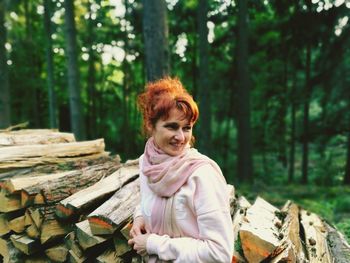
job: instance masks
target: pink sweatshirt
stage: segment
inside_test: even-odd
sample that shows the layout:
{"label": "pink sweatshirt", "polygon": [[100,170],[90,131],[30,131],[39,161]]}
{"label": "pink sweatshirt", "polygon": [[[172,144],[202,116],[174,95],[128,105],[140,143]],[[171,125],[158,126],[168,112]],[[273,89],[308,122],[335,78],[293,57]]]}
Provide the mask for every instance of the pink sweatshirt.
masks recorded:
{"label": "pink sweatshirt", "polygon": [[[166,235],[161,236],[156,234],[151,234],[147,241],[147,251],[149,255],[156,254],[161,260],[182,263],[218,262],[227,263],[231,262],[233,251],[234,242],[232,221],[229,210],[229,196],[226,183],[220,177],[212,166],[208,164],[202,166],[195,170],[186,183],[175,195],[176,221],[184,236],[179,238],[171,238]],[[146,224],[150,224],[151,213],[155,195],[148,186],[146,177],[140,172],[141,205],[135,211],[134,217],[143,215]],[[140,158],[140,164],[142,164],[142,155]]]}

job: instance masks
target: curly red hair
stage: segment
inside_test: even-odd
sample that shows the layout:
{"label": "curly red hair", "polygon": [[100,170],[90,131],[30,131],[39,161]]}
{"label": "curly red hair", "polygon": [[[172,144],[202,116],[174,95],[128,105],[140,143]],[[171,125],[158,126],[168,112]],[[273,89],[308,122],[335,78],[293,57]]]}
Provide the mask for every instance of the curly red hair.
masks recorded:
{"label": "curly red hair", "polygon": [[198,106],[191,96],[184,87],[178,78],[165,77],[154,82],[150,82],[146,84],[145,91],[138,96],[138,105],[143,115],[143,123],[144,131],[147,132],[149,127],[155,127],[156,122],[161,118],[164,119],[168,118],[170,110],[175,108],[179,110],[183,113],[185,117],[193,126],[198,119],[199,115]]}

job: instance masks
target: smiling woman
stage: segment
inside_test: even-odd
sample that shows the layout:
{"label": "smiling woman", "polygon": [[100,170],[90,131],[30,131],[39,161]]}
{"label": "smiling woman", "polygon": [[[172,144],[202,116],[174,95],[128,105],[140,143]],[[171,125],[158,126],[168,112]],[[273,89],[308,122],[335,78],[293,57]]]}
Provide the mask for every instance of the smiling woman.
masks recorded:
{"label": "smiling woman", "polygon": [[135,209],[133,228],[129,231],[132,238],[128,241],[138,253],[143,256],[150,262],[168,261],[173,262],[231,262],[233,250],[233,231],[232,222],[229,211],[229,196],[225,180],[218,165],[211,159],[199,153],[191,144],[193,140],[192,129],[198,118],[199,114],[197,105],[178,79],[173,79],[168,77],[146,85],[146,91],[140,95],[138,102],[143,115],[144,125],[144,130],[149,138],[146,144],[144,153],[140,158],[140,175],[141,205]]}

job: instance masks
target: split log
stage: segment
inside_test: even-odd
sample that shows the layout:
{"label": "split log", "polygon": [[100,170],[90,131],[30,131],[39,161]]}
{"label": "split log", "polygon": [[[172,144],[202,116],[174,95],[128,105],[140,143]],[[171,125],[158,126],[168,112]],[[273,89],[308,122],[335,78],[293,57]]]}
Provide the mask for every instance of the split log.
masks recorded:
{"label": "split log", "polygon": [[132,248],[128,243],[127,239],[125,239],[125,237],[120,234],[118,234],[113,237],[114,248],[114,252],[117,257],[125,255],[128,252],[132,250]]}
{"label": "split log", "polygon": [[301,210],[300,213],[301,223],[304,230],[305,238],[305,245],[307,250],[309,262],[312,263],[329,263],[333,262],[331,257],[327,243],[327,230],[325,226],[319,217],[315,214],[309,212],[305,210]]}
{"label": "split log", "polygon": [[93,247],[103,243],[107,241],[107,239],[103,237],[93,235],[91,231],[90,226],[88,220],[84,220],[76,224],[76,236],[79,243],[83,250],[86,250]]}
{"label": "split log", "polygon": [[328,246],[334,259],[334,263],[346,263],[350,262],[350,247],[349,245],[342,234],[335,228],[331,226],[327,223],[324,223],[325,226],[327,230],[328,234],[327,236]]}
{"label": "split log", "polygon": [[84,256],[84,252],[79,243],[76,237],[76,233],[73,231],[72,231],[65,236],[64,241],[66,246],[69,250],[69,254],[71,254],[70,251],[73,251],[76,256],[76,257],[81,258],[85,257]]}
{"label": "split log", "polygon": [[[19,231],[22,226],[22,222],[19,218],[24,215],[24,211],[22,210],[17,210],[17,211],[6,213],[4,213],[0,214],[0,236],[6,235],[6,234],[10,233],[11,230],[15,231],[15,230]],[[16,220],[19,224],[18,226],[14,223],[16,223]],[[24,217],[23,219],[23,227],[24,225]]]}
{"label": "split log", "polygon": [[9,229],[17,233],[22,233],[25,229],[25,216],[23,215],[18,217],[17,217],[9,221],[8,224]]}
{"label": "split log", "polygon": [[0,192],[0,212],[10,212],[18,210],[22,208],[21,203],[21,199],[19,195],[12,194],[8,194],[4,189],[1,189]]}
{"label": "split log", "polygon": [[89,208],[94,207],[98,204],[105,200],[109,197],[116,191],[129,181],[134,180],[138,176],[139,172],[138,165],[133,164],[129,165],[125,165],[109,176],[91,186],[80,191],[70,196],[63,200],[57,205],[56,214],[59,218],[67,219],[80,214],[83,211]]}
{"label": "split log", "polygon": [[277,228],[281,228],[280,232],[280,236],[283,237],[281,243],[285,246],[284,250],[270,261],[271,263],[284,262],[306,262],[307,258],[304,252],[303,247],[300,236],[301,236],[300,228],[299,215],[299,207],[295,204],[288,200],[277,216],[283,222],[282,226],[277,223]]}
{"label": "split log", "polygon": [[39,232],[40,242],[43,245],[57,240],[64,237],[68,233],[70,232],[72,227],[70,224],[66,224],[57,220],[55,216],[55,205],[49,205],[45,206],[36,208],[30,208],[28,209],[30,217],[33,221],[31,231],[34,231],[29,235],[32,236],[33,234],[34,238]]}
{"label": "split log", "polygon": [[119,190],[107,201],[90,214],[89,213],[88,219],[92,233],[95,235],[105,235],[112,234],[124,224],[131,218],[135,208],[140,201],[139,183],[139,179],[138,179],[128,184]]}
{"label": "split log", "polygon": [[113,249],[109,249],[105,251],[100,255],[96,258],[96,262],[101,263],[108,263],[112,262],[117,263],[123,263],[125,262],[122,258],[118,257]]}
{"label": "split log", "polygon": [[44,145],[30,145],[6,147],[0,148],[0,172],[1,172],[24,167],[28,167],[45,164],[58,164],[70,161],[76,157],[99,153],[103,153],[105,147],[103,138],[98,140],[90,141]]}
{"label": "split log", "polygon": [[45,250],[45,253],[48,258],[54,262],[66,262],[68,258],[68,251],[67,247],[63,244],[59,244],[59,245],[54,246]]}
{"label": "split log", "polygon": [[38,240],[32,239],[26,236],[27,235],[22,235],[12,234],[10,238],[13,244],[16,248],[22,252],[27,255],[30,255],[40,250],[40,244]]}
{"label": "split log", "polygon": [[234,239],[235,241],[234,246],[233,259],[237,262],[246,262],[244,258],[243,253],[241,241],[239,237],[239,231],[246,215],[247,210],[251,205],[247,199],[243,196],[241,196],[235,201],[234,206],[233,225]]}
{"label": "split log", "polygon": [[269,256],[280,244],[280,238],[278,230],[276,227],[277,221],[281,224],[280,220],[276,217],[276,213],[281,211],[264,200],[262,198],[258,197],[252,206],[248,209],[243,223],[240,229],[239,234],[244,255],[248,262],[259,262],[263,260]]}
{"label": "split log", "polygon": [[100,180],[116,171],[120,166],[119,159],[114,161],[110,161],[103,164],[99,164],[84,168],[79,170],[67,172],[60,174],[52,175],[53,179],[42,181],[36,184],[22,189],[22,205],[28,205],[32,202],[39,204],[49,204],[56,203],[70,196],[75,193],[92,185]]}
{"label": "split log", "polygon": [[3,259],[2,263],[18,263],[23,262],[22,257],[23,254],[16,248],[14,246],[10,239],[6,239],[0,238],[0,254],[2,255]]}
{"label": "split log", "polygon": [[64,143],[75,142],[75,136],[71,133],[63,133],[56,130],[40,129],[38,130],[31,129],[25,130],[3,132],[0,133],[0,147],[7,146],[24,145],[47,144]]}

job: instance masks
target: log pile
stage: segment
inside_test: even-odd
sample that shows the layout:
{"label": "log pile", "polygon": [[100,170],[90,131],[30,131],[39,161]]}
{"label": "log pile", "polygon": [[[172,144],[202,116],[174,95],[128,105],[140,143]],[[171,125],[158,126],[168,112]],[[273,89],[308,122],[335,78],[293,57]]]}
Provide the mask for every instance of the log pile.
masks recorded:
{"label": "log pile", "polygon": [[[23,130],[19,131],[0,132],[0,254],[5,262],[142,262],[141,258],[128,246],[129,231],[132,225],[132,213],[140,198],[138,182],[138,160],[121,163],[118,157],[113,157],[104,151],[104,143],[102,139],[92,141],[76,142],[73,135],[50,130]],[[270,204],[259,197],[252,204],[242,196],[236,197],[232,186],[228,185],[231,196],[231,211],[235,241],[233,245],[234,255],[233,262],[350,262],[350,247],[341,234],[332,226],[315,214],[309,212],[289,201],[280,209]]]}

